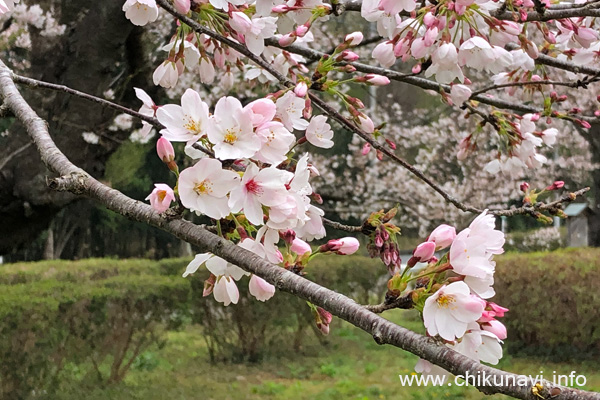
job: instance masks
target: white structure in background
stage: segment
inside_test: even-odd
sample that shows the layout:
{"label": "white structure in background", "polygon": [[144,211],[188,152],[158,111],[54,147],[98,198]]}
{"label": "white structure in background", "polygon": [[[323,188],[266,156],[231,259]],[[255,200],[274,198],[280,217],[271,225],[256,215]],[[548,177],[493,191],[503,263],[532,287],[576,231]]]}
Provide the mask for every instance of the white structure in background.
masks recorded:
{"label": "white structure in background", "polygon": [[589,244],[589,218],[594,212],[588,205],[587,203],[571,203],[564,211],[568,217],[567,222],[567,247],[587,247]]}

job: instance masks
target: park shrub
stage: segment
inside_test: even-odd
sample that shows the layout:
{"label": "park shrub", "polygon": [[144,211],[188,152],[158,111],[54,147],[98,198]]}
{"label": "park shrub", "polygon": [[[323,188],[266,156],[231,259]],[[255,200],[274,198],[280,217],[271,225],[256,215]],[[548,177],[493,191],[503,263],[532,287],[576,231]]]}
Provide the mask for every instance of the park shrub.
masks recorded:
{"label": "park shrub", "polygon": [[591,355],[600,353],[600,249],[584,248],[522,254],[510,253],[497,257],[496,278],[495,286],[497,294],[493,300],[511,310],[503,319],[508,329],[508,338],[506,342],[513,349],[539,355],[550,356],[558,360],[572,357],[574,350]]}
{"label": "park shrub", "polygon": [[[121,381],[140,353],[151,346],[163,343],[165,330],[193,323],[206,344],[211,359],[223,361],[256,361],[269,354],[275,355],[292,351],[302,353],[308,335],[324,339],[316,329],[310,309],[304,301],[286,293],[277,292],[275,297],[265,303],[257,301],[248,293],[246,276],[239,282],[240,302],[225,308],[211,298],[203,298],[203,281],[209,276],[204,267],[187,279],[180,277],[189,259],[140,260],[90,259],[73,262],[57,261],[3,265],[0,276],[0,398],[31,398],[33,393],[57,391],[61,372],[65,366],[76,366],[88,381],[108,383]],[[522,254],[510,253],[498,257],[495,302],[512,309],[503,320],[509,330],[507,343],[511,350],[527,350],[536,354],[555,355],[563,348],[568,356],[575,350],[589,353],[600,350],[600,251],[596,249],[570,249],[551,252]],[[319,256],[304,271],[307,278],[347,295],[362,304],[380,302],[385,291],[386,269],[380,261],[358,256]]]}
{"label": "park shrub", "polygon": [[[0,398],[25,399],[56,390],[61,372],[66,363],[82,363],[89,367],[88,375],[105,384],[122,380],[137,356],[149,347],[163,340],[162,331],[179,326],[187,309],[190,291],[188,282],[177,277],[159,276],[156,264],[152,275],[143,274],[141,267],[149,263],[144,260],[125,264],[126,268],[120,269],[118,260],[92,260],[86,264],[60,262],[30,264],[31,270],[15,265],[6,266],[6,274],[1,274],[3,284],[0,291]],[[25,278],[26,283],[16,283],[14,277]]]}

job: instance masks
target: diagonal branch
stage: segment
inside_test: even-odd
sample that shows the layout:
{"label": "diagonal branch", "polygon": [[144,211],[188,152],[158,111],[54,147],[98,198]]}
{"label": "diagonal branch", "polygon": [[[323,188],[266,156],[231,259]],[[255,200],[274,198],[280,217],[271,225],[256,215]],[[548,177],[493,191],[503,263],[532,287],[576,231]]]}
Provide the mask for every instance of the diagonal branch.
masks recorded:
{"label": "diagonal branch", "polygon": [[[130,198],[104,185],[70,162],[54,143],[47,129],[47,125],[31,108],[19,93],[12,79],[11,71],[0,60],[0,96],[6,105],[24,126],[35,144],[42,159],[49,169],[63,176],[77,176],[62,188],[82,193],[102,203],[108,208],[129,218],[157,227],[199,247],[203,251],[208,251],[261,277],[279,288],[311,302],[371,334],[379,344],[390,344],[415,354],[457,375],[472,374],[483,374],[503,380],[507,384],[495,386],[478,386],[479,390],[487,394],[502,393],[519,399],[536,400],[532,391],[532,383],[517,385],[524,377],[486,366],[466,357],[435,341],[399,326],[369,311],[343,295],[327,289],[291,272],[272,264],[252,253],[188,221],[180,219],[170,220],[157,213],[148,205]],[[600,394],[555,385],[544,381],[542,395],[558,400],[592,399],[600,400]]]}

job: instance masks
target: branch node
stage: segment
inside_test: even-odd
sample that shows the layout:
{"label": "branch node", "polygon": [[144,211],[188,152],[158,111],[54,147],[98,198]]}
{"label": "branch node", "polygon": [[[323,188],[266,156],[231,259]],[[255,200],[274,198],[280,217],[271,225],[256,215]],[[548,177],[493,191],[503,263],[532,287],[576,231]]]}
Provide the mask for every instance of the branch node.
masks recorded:
{"label": "branch node", "polygon": [[86,192],[87,185],[87,181],[90,176],[85,173],[81,172],[73,172],[69,175],[66,175],[51,179],[47,179],[47,184],[50,189],[62,192],[65,191],[72,192],[73,194],[80,195]]}

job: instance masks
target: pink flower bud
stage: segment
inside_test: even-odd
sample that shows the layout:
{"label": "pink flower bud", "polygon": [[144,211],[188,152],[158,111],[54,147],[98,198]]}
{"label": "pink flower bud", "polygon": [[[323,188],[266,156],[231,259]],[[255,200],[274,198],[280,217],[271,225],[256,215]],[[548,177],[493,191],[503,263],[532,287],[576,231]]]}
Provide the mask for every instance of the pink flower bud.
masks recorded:
{"label": "pink flower bud", "polygon": [[329,334],[329,325],[331,324],[332,320],[332,314],[320,307],[317,307],[316,323],[319,330],[325,335]]}
{"label": "pink flower bud", "polygon": [[426,262],[432,258],[435,252],[436,247],[436,243],[432,241],[428,241],[418,245],[415,249],[413,253],[413,257],[418,258],[420,262]]}
{"label": "pink flower bud", "polygon": [[280,5],[273,7],[271,10],[271,12],[276,13],[286,13],[291,10],[290,9],[287,5]]}
{"label": "pink flower bud", "polygon": [[370,152],[371,148],[371,147],[370,143],[365,143],[362,149],[361,153],[362,155],[366,155]]}
{"label": "pink flower bud", "polygon": [[524,183],[521,183],[519,187],[522,192],[526,193],[530,186],[527,182],[522,182]]}
{"label": "pink flower bud", "polygon": [[231,17],[229,23],[234,30],[240,34],[244,34],[248,32],[252,29],[252,23],[249,17],[245,14],[241,12],[231,12]]}
{"label": "pink flower bud", "polygon": [[340,255],[350,255],[356,252],[360,245],[359,241],[355,238],[351,237],[345,237],[345,238],[329,240],[327,244],[321,246],[320,251],[323,252],[333,251]]}
{"label": "pink flower bud", "polygon": [[498,305],[497,304],[492,302],[488,302],[487,304],[487,308],[491,309],[494,313],[496,317],[503,317],[505,313],[509,311],[509,309]]}
{"label": "pink flower bud", "polygon": [[161,136],[157,142],[157,153],[159,157],[164,163],[168,163],[174,160],[175,155],[173,146],[168,140]]}
{"label": "pink flower bud", "polygon": [[206,297],[212,294],[216,280],[216,276],[212,274],[211,274],[209,278],[204,282],[203,297]]}
{"label": "pink flower bud", "polygon": [[172,201],[176,200],[175,199],[174,191],[168,185],[164,184],[155,184],[155,189],[151,193],[145,200],[149,200],[152,206],[157,213],[162,213],[168,209]]}
{"label": "pink flower bud", "polygon": [[456,236],[456,231],[454,227],[444,224],[442,224],[433,230],[426,241],[435,242],[437,250],[445,248],[451,245],[454,240]]}
{"label": "pink flower bud", "polygon": [[296,235],[295,231],[291,229],[286,229],[288,230],[281,232],[280,230],[280,236],[284,241],[284,242],[288,244],[292,244],[295,239],[296,239]]}
{"label": "pink flower bud", "polygon": [[187,14],[190,10],[191,7],[190,0],[174,0],[174,5],[177,11],[182,14]]}
{"label": "pink flower bud", "polygon": [[413,66],[411,71],[412,71],[413,74],[417,74],[421,72],[422,67],[420,63],[419,63],[414,66]]}
{"label": "pink flower bud", "polygon": [[311,253],[312,251],[311,246],[306,242],[298,238],[295,238],[292,243],[290,250],[294,252],[299,255],[303,255],[307,253]]}
{"label": "pink flower bud", "polygon": [[381,75],[373,74],[367,74],[365,77],[368,84],[376,86],[381,86],[388,85],[390,82],[389,78],[386,77]]}
{"label": "pink flower bud", "polygon": [[309,30],[309,26],[305,25],[301,25],[296,28],[295,33],[297,37],[304,37]]}
{"label": "pink flower bud", "polygon": [[303,82],[299,82],[294,89],[294,94],[295,92],[296,96],[303,98],[305,97],[308,91],[308,87],[306,83],[302,81]]}
{"label": "pink flower bud", "polygon": [[564,181],[555,181],[553,184],[545,188],[545,190],[551,191],[552,190],[556,190],[561,188],[564,187]]}
{"label": "pink flower bud", "polygon": [[498,337],[498,339],[503,340],[507,338],[507,332],[506,328],[501,322],[494,319],[482,325],[481,328],[484,330],[492,333]]}
{"label": "pink flower bud", "polygon": [[374,124],[372,120],[367,116],[363,114],[362,114],[358,116],[358,123],[359,127],[367,133],[373,133],[375,130]]}
{"label": "pink flower bud", "polygon": [[364,37],[362,32],[359,31],[348,34],[345,38],[345,42],[349,44],[351,46],[355,46],[359,45],[362,41]]}
{"label": "pink flower bud", "polygon": [[296,39],[296,36],[291,34],[289,34],[283,35],[278,41],[279,45],[283,47],[286,47],[294,43]]}
{"label": "pink flower bud", "polygon": [[359,55],[351,51],[347,50],[345,50],[340,55],[343,60],[348,62],[352,62],[356,61],[360,58]]}

